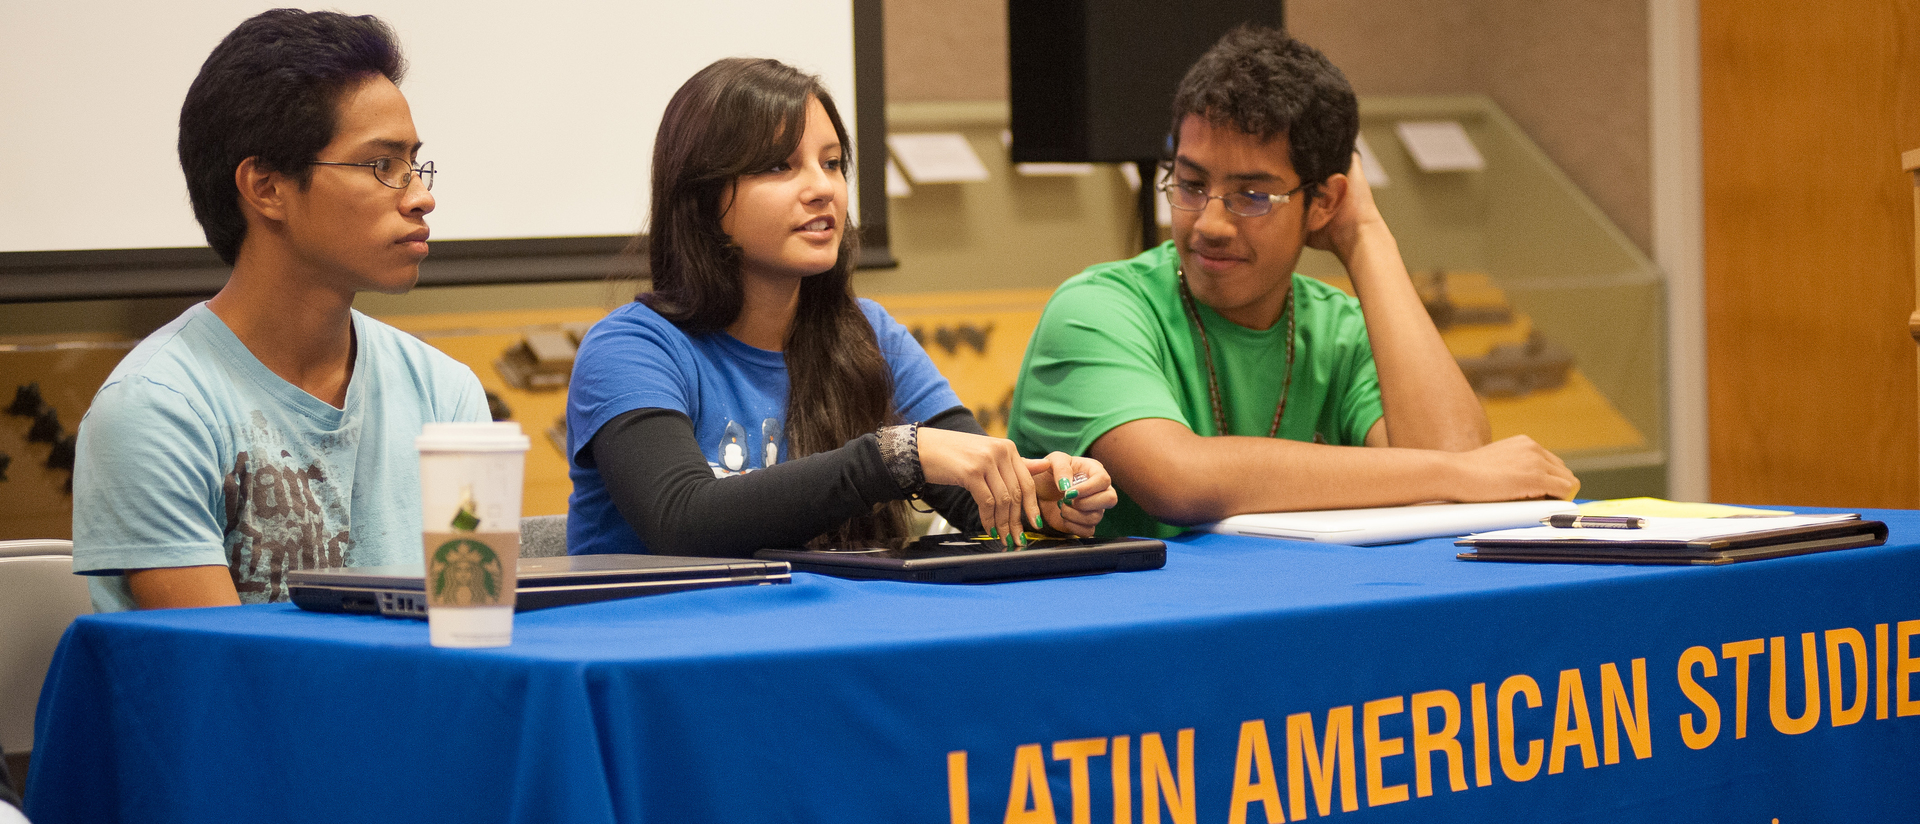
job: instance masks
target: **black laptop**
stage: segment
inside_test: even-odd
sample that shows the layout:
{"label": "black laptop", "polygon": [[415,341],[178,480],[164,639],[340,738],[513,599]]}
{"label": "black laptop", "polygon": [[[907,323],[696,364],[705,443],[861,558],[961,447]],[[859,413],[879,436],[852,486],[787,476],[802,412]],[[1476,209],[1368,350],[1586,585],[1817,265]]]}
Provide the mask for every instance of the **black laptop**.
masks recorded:
{"label": "black laptop", "polygon": [[[790,583],[789,564],[777,561],[622,554],[521,558],[518,563],[515,610],[519,611],[686,590],[745,585]],[[292,600],[298,607],[312,611],[423,618],[427,615],[422,565],[383,566],[290,571],[287,578]]]}
{"label": "black laptop", "polygon": [[1166,551],[1163,541],[1134,538],[1051,538],[1031,534],[1027,547],[1009,549],[998,539],[954,533],[907,539],[871,541],[842,548],[819,549],[763,549],[755,554],[758,559],[787,562],[796,570],[854,579],[881,579],[933,583],[981,583],[1157,569],[1165,565]]}

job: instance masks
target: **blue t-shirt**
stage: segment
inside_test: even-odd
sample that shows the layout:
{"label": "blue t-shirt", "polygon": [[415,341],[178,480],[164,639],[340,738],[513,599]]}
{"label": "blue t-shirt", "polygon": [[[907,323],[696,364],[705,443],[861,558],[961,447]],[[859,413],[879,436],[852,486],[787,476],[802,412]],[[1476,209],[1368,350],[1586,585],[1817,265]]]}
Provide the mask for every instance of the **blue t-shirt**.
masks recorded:
{"label": "blue t-shirt", "polygon": [[285,572],[297,569],[420,562],[418,455],[413,442],[427,422],[488,420],[484,391],[470,369],[411,336],[354,311],[357,354],[343,409],[336,409],[272,373],[203,302],[147,337],[116,367],[95,397],[79,428],[74,479],[74,571],[90,575],[95,608],[106,612],[135,606],[121,570],[209,565],[227,565],[244,604],[286,600]]}
{"label": "blue t-shirt", "polygon": [[[784,421],[789,381],[783,353],[754,348],[723,332],[689,335],[640,302],[621,306],[595,325],[580,343],[569,391],[567,426],[572,490],[568,522],[569,553],[647,553],[647,547],[614,505],[597,469],[583,465],[581,454],[601,427],[620,414],[653,407],[681,412],[692,421],[698,443],[716,476],[734,475],[769,466],[787,458]],[[880,351],[891,368],[894,385],[893,404],[906,421],[924,421],[962,403],[909,332],[875,303],[861,298],[857,303],[875,331]]]}

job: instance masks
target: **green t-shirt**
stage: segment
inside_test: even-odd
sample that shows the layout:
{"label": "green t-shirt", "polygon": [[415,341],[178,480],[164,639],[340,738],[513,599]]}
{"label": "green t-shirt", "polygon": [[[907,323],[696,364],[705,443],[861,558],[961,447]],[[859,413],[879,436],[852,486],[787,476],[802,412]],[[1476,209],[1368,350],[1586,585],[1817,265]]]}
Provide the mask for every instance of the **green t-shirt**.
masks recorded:
{"label": "green t-shirt", "polygon": [[[1094,266],[1065,282],[1050,299],[1027,350],[1011,407],[1008,434],[1024,455],[1039,455],[1054,451],[1083,456],[1098,437],[1122,424],[1149,417],[1173,420],[1204,436],[1217,435],[1209,398],[1205,354],[1179,299],[1174,246],[1168,242],[1131,259]],[[1293,278],[1296,340],[1292,382],[1279,437],[1341,445],[1360,445],[1382,412],[1377,375],[1359,302],[1325,283],[1296,274]],[[1196,304],[1211,343],[1230,435],[1266,436],[1284,381],[1285,323],[1268,330],[1251,330],[1228,321],[1203,304]],[[1182,529],[1150,518],[1122,489],[1119,504],[1104,517],[1098,534],[1169,537]]]}

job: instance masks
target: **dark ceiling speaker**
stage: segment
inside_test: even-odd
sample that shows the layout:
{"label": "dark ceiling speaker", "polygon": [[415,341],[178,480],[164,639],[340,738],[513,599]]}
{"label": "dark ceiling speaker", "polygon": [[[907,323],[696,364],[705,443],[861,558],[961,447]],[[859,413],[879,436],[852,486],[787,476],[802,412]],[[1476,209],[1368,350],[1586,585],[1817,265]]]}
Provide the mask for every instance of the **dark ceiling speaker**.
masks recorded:
{"label": "dark ceiling speaker", "polygon": [[1141,248],[1150,248],[1158,242],[1152,187],[1155,164],[1166,156],[1172,94],[1189,67],[1226,32],[1247,21],[1277,27],[1284,25],[1283,0],[1008,0],[1011,157],[1013,162],[1099,162],[1134,163],[1143,182],[1137,200]]}
{"label": "dark ceiling speaker", "polygon": [[1192,63],[1230,29],[1244,22],[1283,26],[1282,0],[1012,0],[1008,3],[1012,156],[1013,162],[1133,162],[1158,160],[1164,155],[1173,91]]}

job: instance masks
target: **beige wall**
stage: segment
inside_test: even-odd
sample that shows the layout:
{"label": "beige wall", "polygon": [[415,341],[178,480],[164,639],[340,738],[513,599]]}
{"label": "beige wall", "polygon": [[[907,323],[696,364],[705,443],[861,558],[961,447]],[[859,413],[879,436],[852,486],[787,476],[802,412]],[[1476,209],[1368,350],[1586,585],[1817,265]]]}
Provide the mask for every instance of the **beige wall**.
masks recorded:
{"label": "beige wall", "polygon": [[[1349,76],[1358,92],[1365,95],[1483,93],[1493,98],[1642,250],[1651,250],[1651,216],[1647,12],[1646,0],[1381,0],[1359,5],[1338,0],[1293,0],[1285,5],[1290,29],[1325,51]],[[1006,0],[886,0],[888,98],[904,102],[1006,99]]]}
{"label": "beige wall", "polygon": [[1006,101],[1008,84],[1006,0],[885,0],[883,12],[885,23],[887,90],[890,102]]}

